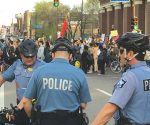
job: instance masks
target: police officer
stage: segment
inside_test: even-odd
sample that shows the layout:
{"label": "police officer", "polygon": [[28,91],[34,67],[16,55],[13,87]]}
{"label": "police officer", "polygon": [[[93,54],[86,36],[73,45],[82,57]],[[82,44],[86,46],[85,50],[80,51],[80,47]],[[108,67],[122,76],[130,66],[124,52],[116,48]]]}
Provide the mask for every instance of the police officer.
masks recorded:
{"label": "police officer", "polygon": [[[15,80],[16,85],[17,103],[19,103],[22,98],[25,91],[27,87],[27,85],[29,81],[34,70],[38,68],[40,66],[46,63],[44,63],[44,62],[38,59],[37,60],[36,54],[37,56],[37,49],[36,45],[33,40],[29,39],[27,39],[19,45],[19,50],[21,59],[19,59],[12,64],[0,77],[0,86],[7,81],[11,81]],[[29,125],[28,123],[29,121],[25,119],[29,119],[26,117],[26,113],[22,110],[22,111],[24,118],[22,121],[21,125]]]}
{"label": "police officer", "polygon": [[25,110],[30,117],[31,113],[31,99],[35,98],[37,99],[36,104],[36,105],[41,106],[41,116],[40,114],[41,124],[39,125],[50,125],[48,124],[57,125],[80,125],[80,121],[78,109],[81,106],[84,110],[86,107],[87,102],[91,101],[91,99],[88,87],[87,81],[85,75],[82,70],[71,65],[69,62],[72,56],[72,45],[70,41],[68,39],[64,38],[58,38],[55,42],[52,50],[52,54],[53,60],[48,64],[39,68],[39,69],[35,71],[28,85],[27,89],[25,93],[22,101],[24,105]]}
{"label": "police officer", "polygon": [[[128,32],[124,34],[117,40],[117,42],[120,48],[120,56],[124,56],[124,58],[130,66],[130,70],[129,68],[125,73],[123,73],[119,81],[115,86],[115,89],[112,96],[102,109],[101,111],[93,122],[92,125],[102,125],[106,124],[113,115],[115,113],[115,118],[117,122],[117,125],[150,125],[150,98],[149,100],[150,94],[150,68],[149,68],[144,60],[145,53],[146,51],[149,47],[149,39],[147,35],[141,34]],[[117,116],[118,112],[119,113],[119,117]]]}

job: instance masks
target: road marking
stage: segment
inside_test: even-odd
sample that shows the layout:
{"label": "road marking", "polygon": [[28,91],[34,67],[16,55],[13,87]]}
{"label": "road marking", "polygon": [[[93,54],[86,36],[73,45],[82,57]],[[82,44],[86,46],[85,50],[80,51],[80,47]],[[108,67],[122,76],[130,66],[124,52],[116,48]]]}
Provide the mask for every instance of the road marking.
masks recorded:
{"label": "road marking", "polygon": [[[120,76],[107,75],[103,75],[102,77],[107,77],[115,79],[118,79],[119,77]],[[89,79],[92,78],[96,78],[94,77],[99,78],[100,78],[100,76],[96,75],[98,76],[94,75],[96,76],[92,75],[94,76],[87,76],[85,77]]]}
{"label": "road marking", "polygon": [[111,96],[113,95],[105,91],[100,89],[95,89],[98,91],[106,95]]}

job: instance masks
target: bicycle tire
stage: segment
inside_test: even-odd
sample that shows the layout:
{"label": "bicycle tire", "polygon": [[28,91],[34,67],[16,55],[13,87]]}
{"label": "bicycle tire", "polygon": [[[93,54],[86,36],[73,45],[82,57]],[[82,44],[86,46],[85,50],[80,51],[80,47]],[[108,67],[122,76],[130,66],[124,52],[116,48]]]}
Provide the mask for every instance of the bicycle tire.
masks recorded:
{"label": "bicycle tire", "polygon": [[122,67],[120,65],[118,61],[114,61],[110,64],[110,68],[113,73],[120,73],[122,71]]}

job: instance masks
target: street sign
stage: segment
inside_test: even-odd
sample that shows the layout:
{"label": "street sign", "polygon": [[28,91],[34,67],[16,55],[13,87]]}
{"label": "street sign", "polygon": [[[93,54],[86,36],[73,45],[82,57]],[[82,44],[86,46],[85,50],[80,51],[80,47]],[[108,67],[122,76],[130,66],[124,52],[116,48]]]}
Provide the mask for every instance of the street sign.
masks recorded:
{"label": "street sign", "polygon": [[44,27],[41,25],[33,25],[32,28],[35,29],[42,29]]}
{"label": "street sign", "polygon": [[130,0],[111,0],[111,2],[130,2]]}

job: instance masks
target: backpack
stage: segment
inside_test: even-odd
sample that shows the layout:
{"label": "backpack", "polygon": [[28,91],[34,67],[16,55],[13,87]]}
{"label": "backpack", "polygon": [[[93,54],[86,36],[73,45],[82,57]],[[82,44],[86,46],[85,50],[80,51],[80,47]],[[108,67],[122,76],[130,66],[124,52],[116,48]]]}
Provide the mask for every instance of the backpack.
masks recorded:
{"label": "backpack", "polygon": [[88,62],[92,62],[93,59],[91,54],[88,53],[86,57]]}

